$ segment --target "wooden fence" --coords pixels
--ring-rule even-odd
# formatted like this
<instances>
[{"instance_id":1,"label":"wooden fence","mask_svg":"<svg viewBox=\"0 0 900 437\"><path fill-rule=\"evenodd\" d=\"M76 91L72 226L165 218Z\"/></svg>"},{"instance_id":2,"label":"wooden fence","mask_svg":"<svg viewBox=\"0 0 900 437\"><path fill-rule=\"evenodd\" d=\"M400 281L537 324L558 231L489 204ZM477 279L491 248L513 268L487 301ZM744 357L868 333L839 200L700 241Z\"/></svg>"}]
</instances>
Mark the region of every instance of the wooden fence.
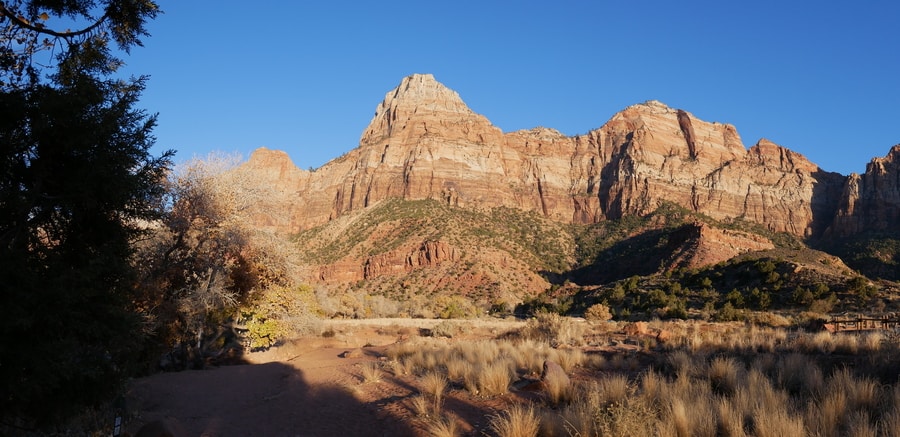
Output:
<instances>
[{"instance_id":1,"label":"wooden fence","mask_svg":"<svg viewBox=\"0 0 900 437\"><path fill-rule=\"evenodd\" d=\"M881 330L895 330L900 328L900 317L894 316L879 318L833 318L826 323L828 330L833 332L848 331Z\"/></svg>"}]
</instances>

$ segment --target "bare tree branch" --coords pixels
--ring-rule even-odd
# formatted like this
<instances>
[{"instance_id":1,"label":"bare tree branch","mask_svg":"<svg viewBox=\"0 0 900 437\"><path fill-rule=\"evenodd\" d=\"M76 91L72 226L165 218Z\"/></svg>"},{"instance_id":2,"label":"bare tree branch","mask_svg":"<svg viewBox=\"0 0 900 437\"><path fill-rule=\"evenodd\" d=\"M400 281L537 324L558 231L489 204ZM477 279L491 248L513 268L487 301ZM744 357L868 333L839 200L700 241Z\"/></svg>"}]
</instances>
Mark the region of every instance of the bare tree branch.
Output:
<instances>
[{"instance_id":1,"label":"bare tree branch","mask_svg":"<svg viewBox=\"0 0 900 437\"><path fill-rule=\"evenodd\" d=\"M11 11L0 1L0 15L4 16L20 27L39 33L49 35L56 37L65 38L75 37L89 33L102 25L109 15L108 11L93 24L83 29L76 31L59 32L42 26L33 25L23 18L15 14Z\"/></svg>"}]
</instances>

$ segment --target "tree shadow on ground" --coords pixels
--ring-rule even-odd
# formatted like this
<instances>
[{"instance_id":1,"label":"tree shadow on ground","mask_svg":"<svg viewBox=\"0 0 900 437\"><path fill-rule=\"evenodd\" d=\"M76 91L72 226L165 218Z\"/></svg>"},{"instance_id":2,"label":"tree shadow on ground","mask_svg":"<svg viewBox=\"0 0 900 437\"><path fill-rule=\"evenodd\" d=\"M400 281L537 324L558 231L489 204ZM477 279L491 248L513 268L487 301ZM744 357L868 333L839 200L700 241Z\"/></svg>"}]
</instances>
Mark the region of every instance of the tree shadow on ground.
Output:
<instances>
[{"instance_id":1,"label":"tree shadow on ground","mask_svg":"<svg viewBox=\"0 0 900 437\"><path fill-rule=\"evenodd\" d=\"M360 402L346 388L333 384L311 386L306 380L302 370L277 362L263 364L230 366L211 369L158 374L134 381L130 386L126 401L128 411L133 417L127 427L133 434L145 423L160 419L175 419L189 435L217 437L258 435L263 436L410 436L416 434L410 426L390 417L380 417L373 408Z\"/></svg>"}]
</instances>

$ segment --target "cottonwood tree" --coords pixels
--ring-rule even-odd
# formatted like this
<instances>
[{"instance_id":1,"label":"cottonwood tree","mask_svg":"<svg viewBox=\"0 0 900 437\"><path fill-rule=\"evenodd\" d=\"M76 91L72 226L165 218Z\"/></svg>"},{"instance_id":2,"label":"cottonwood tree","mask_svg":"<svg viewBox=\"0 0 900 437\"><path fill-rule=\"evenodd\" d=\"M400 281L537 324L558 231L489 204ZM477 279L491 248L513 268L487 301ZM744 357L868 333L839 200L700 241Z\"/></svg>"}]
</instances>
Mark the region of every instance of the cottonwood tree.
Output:
<instances>
[{"instance_id":1,"label":"cottonwood tree","mask_svg":"<svg viewBox=\"0 0 900 437\"><path fill-rule=\"evenodd\" d=\"M141 42L145 22L157 14L156 4L149 1L45 0L0 2L0 264L0 420L24 428L45 426L116 393L137 351L137 319L129 309L133 295L132 241L143 232L140 223L155 219L162 178L171 154L151 155L155 117L135 107L145 82L141 78L125 81L113 77L121 62L110 54L114 47L125 51ZM72 30L52 26L66 21L85 24Z\"/></svg>"},{"instance_id":2,"label":"cottonwood tree","mask_svg":"<svg viewBox=\"0 0 900 437\"><path fill-rule=\"evenodd\" d=\"M297 280L291 276L296 269L292 261L293 251L288 241L282 236L256 228L252 223L252 217L265 211L270 214L279 210L277 203L285 201L282 194L238 168L241 159L235 155L212 154L204 159L193 159L177 166L167 179L167 212L154 228L153 237L141 243L141 264L143 271L145 298L142 306L148 333L156 333L160 347L177 350L176 358L188 365L193 361L222 353L223 336L230 336L229 328L248 314L265 313L273 317L251 320L261 330L277 332L274 316L287 320L305 307L290 301L298 295Z\"/></svg>"}]
</instances>

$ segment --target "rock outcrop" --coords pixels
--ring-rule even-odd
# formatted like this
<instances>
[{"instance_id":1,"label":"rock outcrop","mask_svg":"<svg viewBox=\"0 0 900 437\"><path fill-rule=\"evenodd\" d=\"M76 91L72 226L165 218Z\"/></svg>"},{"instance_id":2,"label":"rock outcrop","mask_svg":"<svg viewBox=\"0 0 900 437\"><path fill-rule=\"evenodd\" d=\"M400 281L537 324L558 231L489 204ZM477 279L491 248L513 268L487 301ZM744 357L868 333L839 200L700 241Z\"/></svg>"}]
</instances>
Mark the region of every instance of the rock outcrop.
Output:
<instances>
[{"instance_id":1,"label":"rock outcrop","mask_svg":"<svg viewBox=\"0 0 900 437\"><path fill-rule=\"evenodd\" d=\"M900 231L900 145L895 145L885 157L872 159L863 175L851 174L845 183L839 206L832 225L828 230L828 236L844 237L869 231Z\"/></svg>"},{"instance_id":2,"label":"rock outcrop","mask_svg":"<svg viewBox=\"0 0 900 437\"><path fill-rule=\"evenodd\" d=\"M696 268L725 261L746 252L772 249L776 246L769 240L757 235L740 231L715 228L702 223L694 223L683 226L676 231L671 233L668 240L668 250L672 253L662 268L668 271L678 268Z\"/></svg>"},{"instance_id":3,"label":"rock outcrop","mask_svg":"<svg viewBox=\"0 0 900 437\"><path fill-rule=\"evenodd\" d=\"M654 100L631 106L616 114L599 129L570 138L552 129L542 128L505 133L468 108L458 95L435 80L431 75L413 75L403 79L397 88L387 93L361 137L359 147L311 172L291 168L266 149L254 154L247 166L286 192L295 193L289 205L291 219L281 225L286 232L309 228L388 198L437 199L455 206L478 208L503 206L532 211L559 222L593 223L632 214L647 214L668 201L720 220L741 219L759 223L770 230L805 237L820 237L827 231L840 235L872 228L897 227L898 207L898 147L885 158L873 160L865 175L848 177L824 171L801 155L764 139L747 150L733 125L701 121L687 111L674 109Z\"/></svg>"}]
</instances>

